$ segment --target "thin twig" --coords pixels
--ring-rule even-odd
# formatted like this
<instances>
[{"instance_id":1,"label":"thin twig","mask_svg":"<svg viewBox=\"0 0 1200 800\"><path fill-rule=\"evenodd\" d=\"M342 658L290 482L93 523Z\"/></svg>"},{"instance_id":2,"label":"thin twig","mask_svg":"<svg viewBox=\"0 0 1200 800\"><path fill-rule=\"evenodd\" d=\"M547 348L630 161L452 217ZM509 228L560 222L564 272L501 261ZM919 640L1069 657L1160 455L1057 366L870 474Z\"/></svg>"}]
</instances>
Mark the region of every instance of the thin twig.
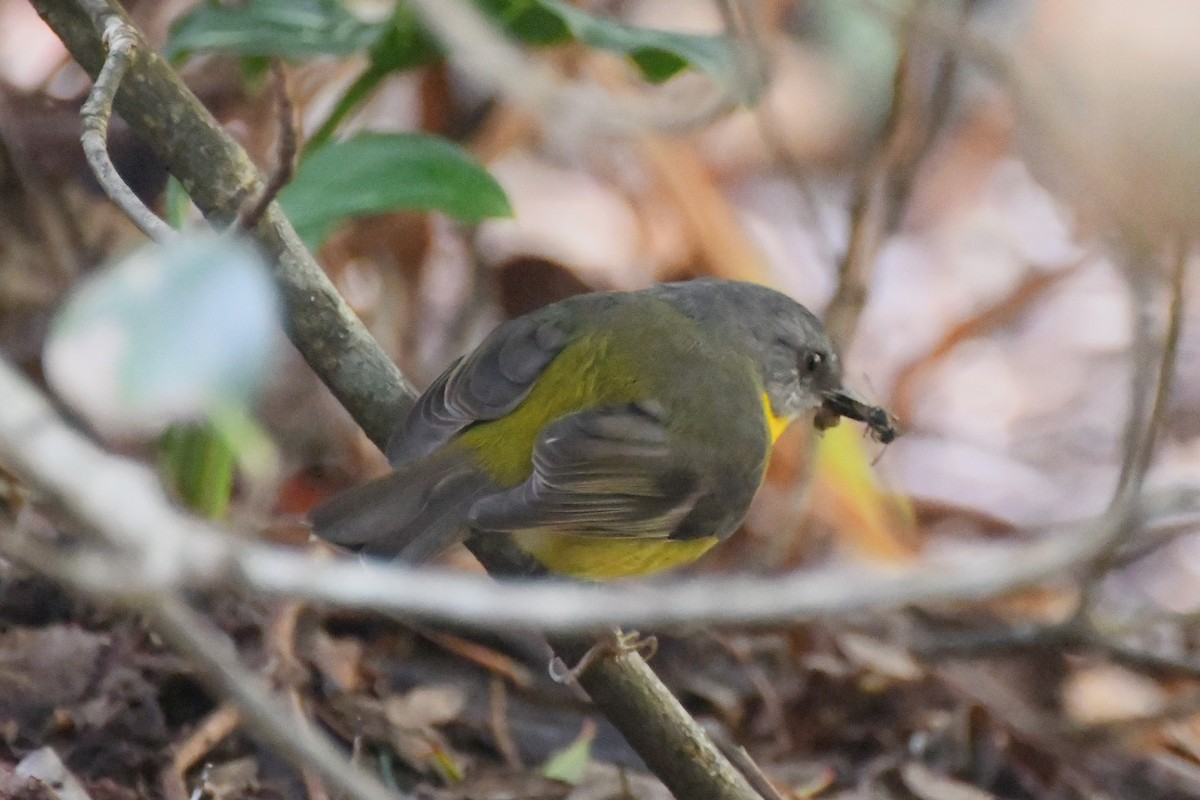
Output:
<instances>
[{"instance_id":1,"label":"thin twig","mask_svg":"<svg viewBox=\"0 0 1200 800\"><path fill-rule=\"evenodd\" d=\"M417 588L424 594L423 602L428 606L431 597L451 604L451 616L465 613L469 623L491 626L516 610L531 613L522 624L537 626L536 616L565 610L577 630L607 626L615 621L630 624L633 617L621 617L621 607L644 615L646 611L691 614L719 601L724 606L734 599L751 601L748 609L763 612L773 605L780 587L789 583L699 582L696 586L654 590L642 587L611 587L606 594L575 586L490 586L476 579L457 585L450 578L422 571L404 571L373 567L360 571L339 572L343 584L361 584L363 576L374 576L377 590L385 580L391 590ZM373 394L358 392L359 382L395 375L369 344L352 363L342 359L325 357L343 352L328 349L328 343L345 341L352 319L346 308L330 295L328 286L306 271L312 261L299 253L298 244L282 216L269 211L255 233L263 240L272 256L280 261L279 274L289 298L291 335L324 378L342 396L351 397L351 410L374 441L382 441L394 423L397 408L402 408L402 380L370 384ZM118 107L138 132L147 138L189 190L206 214L230 219L236 211L239 188L252 185L246 159L205 117L188 93L161 63L149 58L143 79L133 83L125 93L127 113L118 97ZM270 548L241 549L216 529L201 525L200 545L183 545L185 555L190 547L201 547L211 560L197 565L193 559L163 556L162 570L152 575L158 580L183 578L182 587L194 578L224 586L234 576L251 585L255 581L271 583L273 568L276 587L313 575L304 571L308 558ZM983 594L1013 586L1014 572L1018 583L1031 582L1077 564L1103 549L1109 539L1119 533L1108 519L1058 536L1050 536L1028 548L1018 548L1014 554L1015 566L1003 562L1011 553L1003 548L986 554L990 562L984 572L949 575L951 581L973 579L966 590ZM94 72L99 69L98 42L94 31L86 30L69 4L33 0L34 4L55 26L84 66ZM935 571L901 576L918 582L913 585L898 584L885 572L869 573L860 570L850 579L868 585L867 591L851 598L855 603L895 602L897 589L925 591L924 597L938 597L930 580L946 569L953 574L956 565L939 566L932 557L921 566ZM630 657L603 674L613 680L589 689L605 709L613 709L612 695L657 685L641 660ZM39 470L48 464L29 453L21 453L23 475L35 474L47 480L54 496L63 501L76 501L79 487L53 469L46 475ZM177 130L166 136L155 130L153 122L165 104L171 104L173 114L181 97L189 99L174 117L193 130L203 128L204 141L214 144L212 149L202 149ZM835 600L846 601L845 574L837 574L834 582L821 585L801 576L800 588L823 594L832 589ZM319 321L297 316L308 305L317 305L327 312ZM600 612L607 618L579 626L580 617ZM414 597L406 599L417 604L399 608L421 615L421 601ZM98 560L93 552L92 567L112 570L113 562ZM620 701L626 709L635 706L641 711L658 706ZM704 596L687 597L686 588L703 589ZM274 564L266 560L284 554L293 560ZM982 570L981 551L974 550L974 566ZM454 591L459 585L469 590L464 602ZM6 402L0 405L0 417L8 406L9 394L0 391ZM91 520L93 524L109 524L113 521L102 517ZM150 489L150 503L165 502ZM892 594L871 594L879 584ZM502 605L503 601L517 599L527 605ZM652 728L647 736L656 736L663 727ZM0 459L9 456L0 442ZM301 589L295 596L310 597L309 592ZM821 597L815 594L808 598L819 604ZM42 480L33 480L40 488L48 485ZM147 491L147 484L141 480L139 491ZM486 613L499 609L503 614L490 616ZM77 467L78 474L96 474ZM640 716L626 722L640 725ZM600 674L590 669L585 679ZM298 274L291 270L298 264L303 268ZM0 440L15 432L8 428ZM133 500L146 499L134 492ZM325 572L323 578L332 578L333 572ZM152 526L141 533L157 532ZM654 607L658 599L669 601ZM749 592L741 597L736 594L739 590ZM124 500L131 499L129 494L119 495ZM284 574L300 566L301 571ZM665 718L674 721L673 713Z\"/></svg>"},{"instance_id":2,"label":"thin twig","mask_svg":"<svg viewBox=\"0 0 1200 800\"><path fill-rule=\"evenodd\" d=\"M297 159L298 137L296 112L289 93L287 75L282 59L275 57L271 61L272 86L278 120L278 127L274 159L269 179L260 191L245 203L239 211L234 227L239 230L247 230L256 226L271 203L293 178Z\"/></svg>"},{"instance_id":3,"label":"thin twig","mask_svg":"<svg viewBox=\"0 0 1200 800\"><path fill-rule=\"evenodd\" d=\"M1094 610L1103 576L1112 566L1123 544L1132 537L1139 495L1168 402L1182 326L1185 278L1189 251L1189 240L1180 236L1171 269L1170 296L1167 328L1155 359L1157 317L1153 296L1159 267L1142 246L1134 245L1137 250L1127 269L1134 308L1134 342L1131 351L1131 378L1130 420L1125 433L1125 453L1116 491L1108 511L1119 531L1090 560L1078 611L1085 616Z\"/></svg>"},{"instance_id":4,"label":"thin twig","mask_svg":"<svg viewBox=\"0 0 1200 800\"><path fill-rule=\"evenodd\" d=\"M895 70L891 103L878 148L859 177L852 206L850 237L846 252L839 265L837 287L825 314L825 323L834 341L849 347L866 300L873 265L888 233L894 229L908 200L917 166L933 141L944 118L956 70L956 61L949 50L940 55L931 90L924 90L914 65L919 60L916 46L931 41L924 35L926 18L943 11L940 3L918 2L905 22L904 45Z\"/></svg>"},{"instance_id":5,"label":"thin twig","mask_svg":"<svg viewBox=\"0 0 1200 800\"><path fill-rule=\"evenodd\" d=\"M508 716L507 688L502 679L493 675L489 682L489 726L497 748L508 767L514 770L520 770L525 768L518 748L513 738Z\"/></svg>"},{"instance_id":6,"label":"thin twig","mask_svg":"<svg viewBox=\"0 0 1200 800\"><path fill-rule=\"evenodd\" d=\"M301 769L311 769L336 789L357 800L395 800L399 797L361 769L354 767L328 737L309 725L301 724L291 712L279 702L259 676L239 663L228 639L174 595L164 593L143 610L150 622L172 647L189 659L209 688L237 703L249 727L266 743Z\"/></svg>"},{"instance_id":7,"label":"thin twig","mask_svg":"<svg viewBox=\"0 0 1200 800\"><path fill-rule=\"evenodd\" d=\"M735 744L723 730L710 730L710 735L721 751L742 773L750 784L763 800L784 800L783 796L777 788L753 758L745 747Z\"/></svg>"},{"instance_id":8,"label":"thin twig","mask_svg":"<svg viewBox=\"0 0 1200 800\"><path fill-rule=\"evenodd\" d=\"M164 778L185 787L184 778L188 772L218 744L236 730L242 722L242 715L237 706L230 703L223 703L204 718L186 738L176 745L170 762L165 771Z\"/></svg>"},{"instance_id":9,"label":"thin twig","mask_svg":"<svg viewBox=\"0 0 1200 800\"><path fill-rule=\"evenodd\" d=\"M1084 621L1074 618L1058 624L1035 625L954 632L943 630L926 630L920 634L920 640L909 645L915 656L930 661L970 658L981 658L998 653L1009 655L1022 651L1030 652L1046 651L1055 653L1089 651L1104 656L1113 662L1154 677L1200 679L1200 661L1159 654L1127 643L1095 629Z\"/></svg>"},{"instance_id":10,"label":"thin twig","mask_svg":"<svg viewBox=\"0 0 1200 800\"><path fill-rule=\"evenodd\" d=\"M107 135L116 93L141 44L137 31L116 16L108 16L104 19L102 39L108 52L102 69L82 108L82 147L95 176L108 195L147 236L156 241L166 241L175 235L174 230L147 207L120 176L107 151Z\"/></svg>"},{"instance_id":11,"label":"thin twig","mask_svg":"<svg viewBox=\"0 0 1200 800\"><path fill-rule=\"evenodd\" d=\"M311 715L299 688L309 677L308 670L295 651L297 631L301 617L307 607L303 603L289 602L278 609L269 628L268 641L273 654L272 674L275 687L282 691L285 702L297 721L306 725L312 725ZM329 800L329 794L319 776L309 766L301 766L300 774L310 800Z\"/></svg>"},{"instance_id":12,"label":"thin twig","mask_svg":"<svg viewBox=\"0 0 1200 800\"><path fill-rule=\"evenodd\" d=\"M745 0L716 0L716 5L724 26L724 32L735 49L735 60L734 67L738 73L735 83L747 99L756 99L761 90L770 83L769 69L770 65L766 50L755 24L752 10L748 8Z\"/></svg>"}]
</instances>

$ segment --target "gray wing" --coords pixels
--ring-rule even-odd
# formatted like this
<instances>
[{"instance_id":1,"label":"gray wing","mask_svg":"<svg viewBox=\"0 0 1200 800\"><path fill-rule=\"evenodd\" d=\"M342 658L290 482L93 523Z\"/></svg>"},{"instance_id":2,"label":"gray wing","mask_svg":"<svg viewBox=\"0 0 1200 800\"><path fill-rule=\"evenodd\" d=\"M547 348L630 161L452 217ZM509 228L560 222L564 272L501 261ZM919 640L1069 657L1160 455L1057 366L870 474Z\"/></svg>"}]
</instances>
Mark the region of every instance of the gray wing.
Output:
<instances>
[{"instance_id":1,"label":"gray wing","mask_svg":"<svg viewBox=\"0 0 1200 800\"><path fill-rule=\"evenodd\" d=\"M520 487L478 499L468 512L467 523L478 531L526 531L542 529L583 536L670 538L704 492L700 476L674 453L657 404L647 402L573 413L544 428L533 450L533 475Z\"/></svg>"},{"instance_id":2,"label":"gray wing","mask_svg":"<svg viewBox=\"0 0 1200 800\"><path fill-rule=\"evenodd\" d=\"M540 374L567 344L571 329L567 316L552 308L502 324L473 352L457 360L430 385L417 401L409 415L391 436L385 453L393 465L400 465L430 454L474 422L498 419L513 410L528 394Z\"/></svg>"}]
</instances>

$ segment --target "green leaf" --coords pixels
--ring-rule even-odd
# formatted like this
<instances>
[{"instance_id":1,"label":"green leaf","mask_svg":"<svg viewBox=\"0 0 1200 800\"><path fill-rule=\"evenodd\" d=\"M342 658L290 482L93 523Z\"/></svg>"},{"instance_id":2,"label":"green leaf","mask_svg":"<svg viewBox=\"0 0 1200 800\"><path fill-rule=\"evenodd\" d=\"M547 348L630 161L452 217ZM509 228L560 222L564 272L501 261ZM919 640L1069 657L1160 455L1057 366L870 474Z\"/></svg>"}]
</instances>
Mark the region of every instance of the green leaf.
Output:
<instances>
[{"instance_id":1,"label":"green leaf","mask_svg":"<svg viewBox=\"0 0 1200 800\"><path fill-rule=\"evenodd\" d=\"M371 49L370 58L372 70L381 73L404 70L440 59L442 55L438 42L421 25L416 15L406 3L398 2L385 32Z\"/></svg>"},{"instance_id":2,"label":"green leaf","mask_svg":"<svg viewBox=\"0 0 1200 800\"><path fill-rule=\"evenodd\" d=\"M187 507L209 518L222 520L227 514L233 492L235 476L240 474L249 482L261 485L279 472L279 454L269 435L243 404L225 404L210 409L205 421L170 425L159 439L159 470L164 481Z\"/></svg>"},{"instance_id":3,"label":"green leaf","mask_svg":"<svg viewBox=\"0 0 1200 800\"><path fill-rule=\"evenodd\" d=\"M365 133L341 142L335 142L317 149L301 163L295 179L280 196L280 201L303 240L311 247L317 247L340 220L353 216L398 209L437 210L471 224L488 218L512 215L509 203L501 187L473 157L451 142L430 135Z\"/></svg>"},{"instance_id":4,"label":"green leaf","mask_svg":"<svg viewBox=\"0 0 1200 800\"><path fill-rule=\"evenodd\" d=\"M165 207L164 218L171 227L177 230L182 230L187 220L192 207L190 198L183 186L172 174L168 176L164 205Z\"/></svg>"},{"instance_id":5,"label":"green leaf","mask_svg":"<svg viewBox=\"0 0 1200 800\"><path fill-rule=\"evenodd\" d=\"M346 55L370 48L390 27L392 23L368 24L360 21L335 0L251 0L238 4L220 4L210 0L181 17L172 27L164 52L168 59L175 61L194 51L214 51L250 56L280 56L300 59L323 55Z\"/></svg>"},{"instance_id":6,"label":"green leaf","mask_svg":"<svg viewBox=\"0 0 1200 800\"><path fill-rule=\"evenodd\" d=\"M159 468L165 482L172 487L185 505L200 514L212 519L223 519L227 512L232 492L236 460L233 448L209 423L193 423L173 425L167 428L159 442Z\"/></svg>"},{"instance_id":7,"label":"green leaf","mask_svg":"<svg viewBox=\"0 0 1200 800\"><path fill-rule=\"evenodd\" d=\"M648 80L655 82L665 81L690 66L724 85L733 85L736 79L738 54L731 40L725 36L694 35L632 27L584 12L559 0L536 0L542 7L558 16L574 36L582 43L630 56Z\"/></svg>"},{"instance_id":8,"label":"green leaf","mask_svg":"<svg viewBox=\"0 0 1200 800\"><path fill-rule=\"evenodd\" d=\"M544 46L564 43L571 40L571 33L561 16L546 7L538 0L479 0L481 6L509 36L523 43L536 46Z\"/></svg>"},{"instance_id":9,"label":"green leaf","mask_svg":"<svg viewBox=\"0 0 1200 800\"><path fill-rule=\"evenodd\" d=\"M582 778L591 758L591 747L597 731L595 723L590 718L585 720L579 735L569 746L551 756L542 767L542 772L545 777L570 785L577 785Z\"/></svg>"}]
</instances>

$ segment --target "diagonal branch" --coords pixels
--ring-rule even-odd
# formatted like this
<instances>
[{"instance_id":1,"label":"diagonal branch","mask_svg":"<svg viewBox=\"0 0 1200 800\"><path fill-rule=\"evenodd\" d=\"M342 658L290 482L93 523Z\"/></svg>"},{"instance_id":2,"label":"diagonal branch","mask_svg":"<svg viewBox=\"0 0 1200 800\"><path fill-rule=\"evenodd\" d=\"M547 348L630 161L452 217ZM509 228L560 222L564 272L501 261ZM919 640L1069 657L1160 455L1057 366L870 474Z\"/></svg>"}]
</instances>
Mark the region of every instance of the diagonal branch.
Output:
<instances>
[{"instance_id":1,"label":"diagonal branch","mask_svg":"<svg viewBox=\"0 0 1200 800\"><path fill-rule=\"evenodd\" d=\"M287 334L307 362L376 443L384 444L396 420L406 412L416 394L345 303L301 241L276 203L271 203L251 234L271 263L285 302ZM195 204L217 228L227 228L247 200L264 182L250 159L158 54L147 48L136 48L130 56L127 73L114 99L114 109L151 148L183 186ZM101 33L110 18L133 27L125 12L112 0L30 0L32 4L89 74L98 75L106 59Z\"/></svg>"}]
</instances>

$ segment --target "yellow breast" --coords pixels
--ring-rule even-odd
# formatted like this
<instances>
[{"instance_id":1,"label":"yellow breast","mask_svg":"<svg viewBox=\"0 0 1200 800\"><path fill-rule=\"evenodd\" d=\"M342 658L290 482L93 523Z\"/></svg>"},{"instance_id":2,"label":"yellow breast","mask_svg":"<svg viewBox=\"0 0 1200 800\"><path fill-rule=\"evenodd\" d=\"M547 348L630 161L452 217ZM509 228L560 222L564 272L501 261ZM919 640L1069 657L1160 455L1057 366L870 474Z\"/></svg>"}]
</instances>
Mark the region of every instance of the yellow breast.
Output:
<instances>
[{"instance_id":1,"label":"yellow breast","mask_svg":"<svg viewBox=\"0 0 1200 800\"><path fill-rule=\"evenodd\" d=\"M774 443L793 420L792 418L779 417L774 414L768 395L764 392L762 398L765 418L771 443Z\"/></svg>"}]
</instances>

